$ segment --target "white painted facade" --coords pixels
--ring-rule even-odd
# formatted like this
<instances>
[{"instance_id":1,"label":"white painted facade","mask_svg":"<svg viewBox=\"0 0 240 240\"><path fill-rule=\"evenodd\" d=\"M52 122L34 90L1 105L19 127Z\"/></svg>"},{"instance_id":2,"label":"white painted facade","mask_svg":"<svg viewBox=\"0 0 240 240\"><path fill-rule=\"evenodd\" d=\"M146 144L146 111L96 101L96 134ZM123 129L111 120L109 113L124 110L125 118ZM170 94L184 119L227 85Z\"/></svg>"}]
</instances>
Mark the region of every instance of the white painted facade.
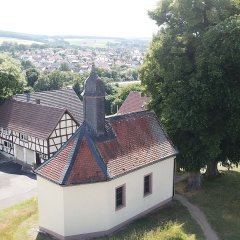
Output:
<instances>
[{"instance_id":1,"label":"white painted facade","mask_svg":"<svg viewBox=\"0 0 240 240\"><path fill-rule=\"evenodd\" d=\"M63 239L68 236L72 236L85 234L106 232L117 227L154 208L163 204L172 199L173 191L174 157L171 157L127 174L110 181L88 184L82 184L62 187L37 175L39 196L38 200L39 208L39 224L40 228ZM116 188L124 184L126 188L126 205L120 209L116 210L115 203L115 194ZM152 193L144 197L144 176L152 173Z\"/></svg>"}]
</instances>

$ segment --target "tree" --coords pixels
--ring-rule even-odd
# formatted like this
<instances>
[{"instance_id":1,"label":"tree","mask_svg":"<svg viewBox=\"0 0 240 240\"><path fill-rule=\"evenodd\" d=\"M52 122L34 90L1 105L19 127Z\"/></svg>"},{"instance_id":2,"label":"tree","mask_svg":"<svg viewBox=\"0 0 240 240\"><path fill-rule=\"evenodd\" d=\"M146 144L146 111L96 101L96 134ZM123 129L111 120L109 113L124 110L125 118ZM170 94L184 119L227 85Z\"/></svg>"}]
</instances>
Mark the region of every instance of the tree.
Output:
<instances>
[{"instance_id":1,"label":"tree","mask_svg":"<svg viewBox=\"0 0 240 240\"><path fill-rule=\"evenodd\" d=\"M35 91L58 90L64 87L73 86L73 87L80 98L79 92L82 88L83 82L85 78L85 75L81 75L76 73L68 72L64 72L57 70L50 72L49 71L45 71L41 73L39 79L35 82L34 87L33 87Z\"/></svg>"},{"instance_id":2,"label":"tree","mask_svg":"<svg viewBox=\"0 0 240 240\"><path fill-rule=\"evenodd\" d=\"M215 161L221 153L222 133L220 129L223 123L220 121L221 115L216 115L209 109L216 110L207 106L209 102L213 103L218 102L211 94L207 94L206 89L210 90L210 82L208 76L203 77L200 73L199 69L201 48L205 33L213 27L236 13L240 13L239 6L234 2L230 0L207 0L203 1L181 0L173 1L167 0L163 0L160 5L154 11L150 12L150 16L156 21L160 28L159 33L154 37L149 51L147 55L140 73L140 77L153 97L152 106L159 115L161 120L167 129L171 137L178 148L180 153L177 157L177 162L190 173L189 183L187 189L192 190L201 188L201 180L200 169L209 163Z\"/></svg>"},{"instance_id":3,"label":"tree","mask_svg":"<svg viewBox=\"0 0 240 240\"><path fill-rule=\"evenodd\" d=\"M80 99L81 100L83 100L83 98L81 94L83 91L83 82L79 80L76 80L73 85L73 88L76 93Z\"/></svg>"},{"instance_id":4,"label":"tree","mask_svg":"<svg viewBox=\"0 0 240 240\"><path fill-rule=\"evenodd\" d=\"M23 70L28 70L26 69L34 68L33 63L32 65L31 61L27 60L25 61L24 59L22 62L21 60L21 65Z\"/></svg>"},{"instance_id":5,"label":"tree","mask_svg":"<svg viewBox=\"0 0 240 240\"><path fill-rule=\"evenodd\" d=\"M22 93L24 90L25 82L24 77L21 72L21 68L19 62L5 55L1 54L0 55L0 101L1 101L13 95L18 93Z\"/></svg>"},{"instance_id":6,"label":"tree","mask_svg":"<svg viewBox=\"0 0 240 240\"><path fill-rule=\"evenodd\" d=\"M49 84L50 90L57 90L62 88L63 86L64 81L66 78L66 77L65 73L57 70L53 71L48 74L49 80Z\"/></svg>"},{"instance_id":7,"label":"tree","mask_svg":"<svg viewBox=\"0 0 240 240\"><path fill-rule=\"evenodd\" d=\"M59 70L62 71L70 71L69 64L66 62L62 62L64 63L61 63Z\"/></svg>"},{"instance_id":8,"label":"tree","mask_svg":"<svg viewBox=\"0 0 240 240\"><path fill-rule=\"evenodd\" d=\"M209 163L206 174L210 176L214 176L218 175L217 164L219 160L224 164L230 163L238 164L240 160L240 152L239 148L240 138L240 101L239 97L240 87L240 47L239 43L240 29L240 15L236 15L226 19L210 29L204 35L202 44L198 50L198 73L205 88L203 93L208 94L208 104L204 106L208 112L208 121L212 123L209 126L214 134L218 133L220 135L219 139L219 153L214 160Z\"/></svg>"},{"instance_id":9,"label":"tree","mask_svg":"<svg viewBox=\"0 0 240 240\"><path fill-rule=\"evenodd\" d=\"M39 72L34 68L30 68L26 70L26 77L28 85L29 86L33 87L35 82L37 81L39 76Z\"/></svg>"},{"instance_id":10,"label":"tree","mask_svg":"<svg viewBox=\"0 0 240 240\"><path fill-rule=\"evenodd\" d=\"M45 91L50 90L50 83L49 79L48 74L44 73L41 73L39 77L38 76L38 80L34 83L33 89L34 87L34 91Z\"/></svg>"},{"instance_id":11,"label":"tree","mask_svg":"<svg viewBox=\"0 0 240 240\"><path fill-rule=\"evenodd\" d=\"M112 98L110 96L111 104L111 113L113 114L117 112L119 108L127 97L130 92L133 91L140 91L140 92L144 90L143 86L142 86L139 84L130 84L123 86L119 87L116 93Z\"/></svg>"}]
</instances>

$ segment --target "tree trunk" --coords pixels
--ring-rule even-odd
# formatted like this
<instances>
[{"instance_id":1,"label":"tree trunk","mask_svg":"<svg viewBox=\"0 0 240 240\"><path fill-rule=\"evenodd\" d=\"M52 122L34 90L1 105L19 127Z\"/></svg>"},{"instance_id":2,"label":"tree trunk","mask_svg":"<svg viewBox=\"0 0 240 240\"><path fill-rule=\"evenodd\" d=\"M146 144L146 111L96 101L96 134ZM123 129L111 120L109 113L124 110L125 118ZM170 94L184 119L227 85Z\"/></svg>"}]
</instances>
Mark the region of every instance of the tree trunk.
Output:
<instances>
[{"instance_id":1,"label":"tree trunk","mask_svg":"<svg viewBox=\"0 0 240 240\"><path fill-rule=\"evenodd\" d=\"M185 189L185 191L189 192L198 190L202 188L202 177L200 173L200 171L196 171L198 172L189 172L188 181L188 183Z\"/></svg>"},{"instance_id":2,"label":"tree trunk","mask_svg":"<svg viewBox=\"0 0 240 240\"><path fill-rule=\"evenodd\" d=\"M179 163L176 161L176 166L175 164L176 168L176 172L179 172L177 173L181 172Z\"/></svg>"},{"instance_id":3,"label":"tree trunk","mask_svg":"<svg viewBox=\"0 0 240 240\"><path fill-rule=\"evenodd\" d=\"M218 162L219 161L214 160L216 161L212 161L207 164L207 169L205 173L205 176L208 177L215 177L219 175L218 166L217 168Z\"/></svg>"}]
</instances>

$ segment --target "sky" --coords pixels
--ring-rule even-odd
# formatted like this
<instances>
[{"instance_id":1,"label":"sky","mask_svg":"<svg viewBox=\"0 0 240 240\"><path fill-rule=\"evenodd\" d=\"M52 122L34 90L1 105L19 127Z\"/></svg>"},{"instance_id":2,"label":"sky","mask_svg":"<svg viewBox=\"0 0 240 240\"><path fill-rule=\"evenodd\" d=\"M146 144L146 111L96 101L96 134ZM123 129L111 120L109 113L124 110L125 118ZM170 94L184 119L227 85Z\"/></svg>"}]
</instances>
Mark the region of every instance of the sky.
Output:
<instances>
[{"instance_id":1,"label":"sky","mask_svg":"<svg viewBox=\"0 0 240 240\"><path fill-rule=\"evenodd\" d=\"M157 27L154 21L149 18L147 11L154 8L158 2L158 0L1 0L0 30L12 31L25 33L53 35L78 35L97 36L120 37L132 37L151 38L153 33L157 32Z\"/></svg>"}]
</instances>

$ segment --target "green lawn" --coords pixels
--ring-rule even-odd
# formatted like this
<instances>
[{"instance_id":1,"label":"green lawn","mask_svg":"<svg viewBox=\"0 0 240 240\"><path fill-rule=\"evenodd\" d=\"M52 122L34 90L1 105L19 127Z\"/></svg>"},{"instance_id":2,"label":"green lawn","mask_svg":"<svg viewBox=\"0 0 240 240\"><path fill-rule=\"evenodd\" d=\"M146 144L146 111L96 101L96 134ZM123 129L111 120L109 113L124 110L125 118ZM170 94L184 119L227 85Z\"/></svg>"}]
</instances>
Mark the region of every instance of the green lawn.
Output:
<instances>
[{"instance_id":1,"label":"green lawn","mask_svg":"<svg viewBox=\"0 0 240 240\"><path fill-rule=\"evenodd\" d=\"M203 235L198 225L192 219L187 211L180 203L174 201L166 207L158 210L136 221L128 226L127 228L123 229L111 237L97 238L100 240L106 239L113 240L141 240L154 240L159 239L170 240L193 240L204 239ZM28 240L51 240L51 237L38 233L38 225L37 221L38 217L37 210L37 199L35 198L1 211L0 212L0 240L17 240L21 239Z\"/></svg>"},{"instance_id":2,"label":"green lawn","mask_svg":"<svg viewBox=\"0 0 240 240\"><path fill-rule=\"evenodd\" d=\"M68 42L72 45L74 45L82 47L102 48L106 48L108 47L108 43L116 43L118 42L114 39L102 38L65 38L67 39L63 39Z\"/></svg>"},{"instance_id":3,"label":"green lawn","mask_svg":"<svg viewBox=\"0 0 240 240\"><path fill-rule=\"evenodd\" d=\"M193 194L184 194L192 203L198 205L203 211L206 215L209 221L212 226L216 231L221 239L234 240L240 239L240 168L235 168L229 171L224 168L220 168L221 175L215 179L208 179L204 180L203 190L197 192ZM178 191L182 192L184 182L176 185Z\"/></svg>"}]
</instances>

